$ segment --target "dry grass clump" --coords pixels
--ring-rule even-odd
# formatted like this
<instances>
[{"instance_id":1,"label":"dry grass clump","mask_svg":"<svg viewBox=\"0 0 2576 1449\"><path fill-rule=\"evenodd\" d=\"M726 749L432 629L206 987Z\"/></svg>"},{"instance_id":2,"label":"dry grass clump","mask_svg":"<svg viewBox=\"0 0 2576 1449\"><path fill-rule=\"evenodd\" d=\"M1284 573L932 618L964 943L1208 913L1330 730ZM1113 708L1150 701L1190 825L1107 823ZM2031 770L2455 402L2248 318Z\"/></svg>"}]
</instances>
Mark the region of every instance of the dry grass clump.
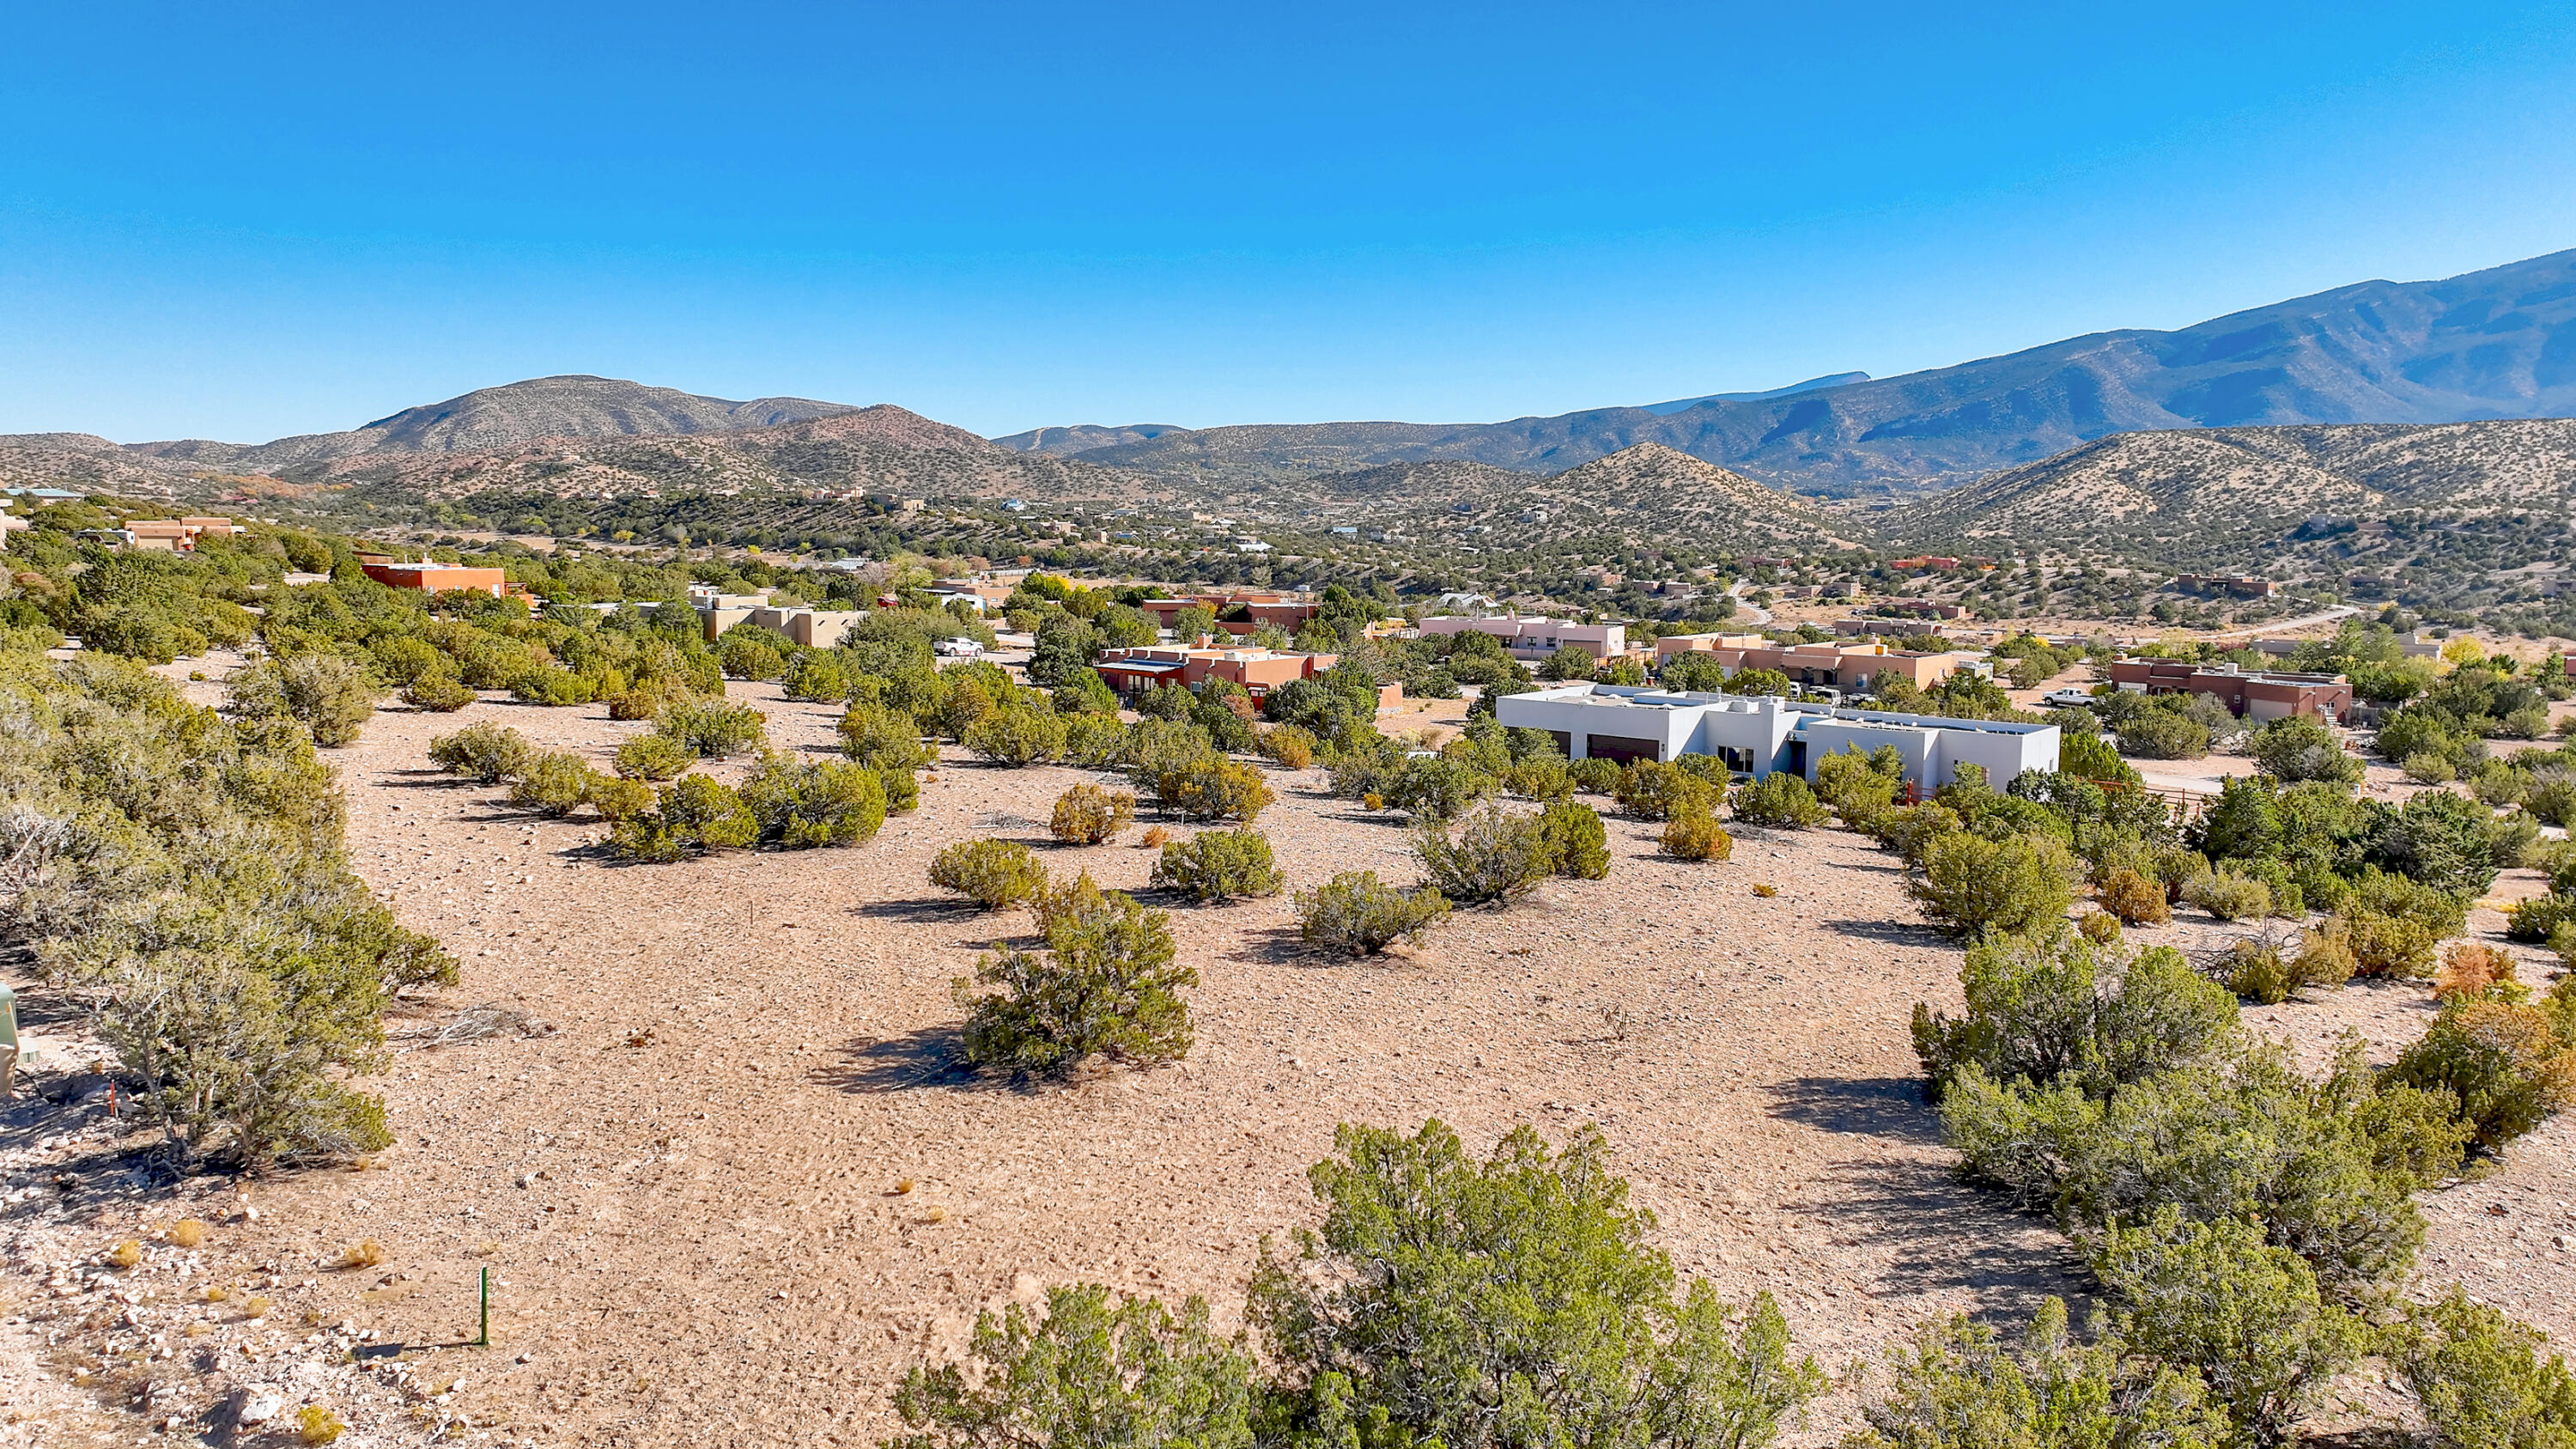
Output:
<instances>
[{"instance_id":1,"label":"dry grass clump","mask_svg":"<svg viewBox=\"0 0 2576 1449\"><path fill-rule=\"evenodd\" d=\"M1055 803L1050 826L1051 836L1060 842L1085 845L1101 845L1134 821L1135 796L1132 792L1109 790L1094 784L1078 784L1065 791Z\"/></svg>"},{"instance_id":2,"label":"dry grass clump","mask_svg":"<svg viewBox=\"0 0 2576 1449\"><path fill-rule=\"evenodd\" d=\"M167 1231L168 1241L183 1249L194 1249L200 1247L206 1239L209 1226L203 1221L193 1218L183 1218L172 1224Z\"/></svg>"},{"instance_id":3,"label":"dry grass clump","mask_svg":"<svg viewBox=\"0 0 2576 1449\"><path fill-rule=\"evenodd\" d=\"M1731 859L1732 837L1706 808L1684 810L1671 816L1660 838L1660 846L1665 853L1680 859L1694 861L1725 861Z\"/></svg>"},{"instance_id":4,"label":"dry grass clump","mask_svg":"<svg viewBox=\"0 0 2576 1449\"><path fill-rule=\"evenodd\" d=\"M1776 898L1779 892L1777 885L1766 883L1756 883L1751 888L1752 894L1759 898Z\"/></svg>"},{"instance_id":5,"label":"dry grass clump","mask_svg":"<svg viewBox=\"0 0 2576 1449\"><path fill-rule=\"evenodd\" d=\"M118 1268L133 1268L142 1261L143 1251L141 1243L135 1239L126 1239L116 1244L108 1253L108 1261Z\"/></svg>"},{"instance_id":6,"label":"dry grass clump","mask_svg":"<svg viewBox=\"0 0 2576 1449\"><path fill-rule=\"evenodd\" d=\"M2492 996L2502 999L2512 999L2525 994L2516 978L2515 960L2505 951L2483 943L2465 941L2454 943L2443 953L2441 966L2435 977L2435 997L2444 1003Z\"/></svg>"},{"instance_id":7,"label":"dry grass clump","mask_svg":"<svg viewBox=\"0 0 2576 1449\"><path fill-rule=\"evenodd\" d=\"M2171 920L2171 912L2164 887L2136 870L2124 868L2113 872L2096 887L2096 897L2101 908L2127 926L2163 925Z\"/></svg>"},{"instance_id":8,"label":"dry grass clump","mask_svg":"<svg viewBox=\"0 0 2576 1449\"><path fill-rule=\"evenodd\" d=\"M297 1431L298 1442L305 1445L325 1445L334 1442L347 1428L346 1423L335 1412L318 1405L308 1405L298 1412Z\"/></svg>"},{"instance_id":9,"label":"dry grass clump","mask_svg":"<svg viewBox=\"0 0 2576 1449\"><path fill-rule=\"evenodd\" d=\"M1148 828L1135 843L1138 849L1157 849L1170 840L1170 832L1162 826L1154 826Z\"/></svg>"},{"instance_id":10,"label":"dry grass clump","mask_svg":"<svg viewBox=\"0 0 2576 1449\"><path fill-rule=\"evenodd\" d=\"M343 1249L338 1261L340 1267L351 1269L378 1266L386 1260L386 1252L378 1240L369 1238Z\"/></svg>"}]
</instances>

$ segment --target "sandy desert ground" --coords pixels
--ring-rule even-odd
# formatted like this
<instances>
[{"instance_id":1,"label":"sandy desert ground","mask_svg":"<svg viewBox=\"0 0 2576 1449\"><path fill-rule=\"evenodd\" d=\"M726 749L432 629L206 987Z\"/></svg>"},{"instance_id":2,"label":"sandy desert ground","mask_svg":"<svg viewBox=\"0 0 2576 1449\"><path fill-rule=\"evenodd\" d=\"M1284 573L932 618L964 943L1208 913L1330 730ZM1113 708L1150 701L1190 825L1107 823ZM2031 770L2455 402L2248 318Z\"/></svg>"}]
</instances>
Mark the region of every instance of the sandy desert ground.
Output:
<instances>
[{"instance_id":1,"label":"sandy desert ground","mask_svg":"<svg viewBox=\"0 0 2576 1449\"><path fill-rule=\"evenodd\" d=\"M1026 915L981 916L926 885L929 856L972 833L1030 840L1054 867L1141 892L1151 852L1045 842L1050 802L1085 772L951 764L868 846L627 868L603 858L596 824L534 820L425 768L428 737L484 717L602 758L634 729L601 713L482 702L458 717L381 713L339 766L357 867L411 926L438 934L465 962L462 985L401 1012L397 1033L434 1032L484 1004L526 1014L527 1029L451 1046L406 1039L383 1083L400 1141L365 1169L161 1182L143 1171L61 1004L21 981L35 1058L0 1134L8 1174L0 1443L131 1442L159 1424L218 1443L289 1443L295 1409L322 1402L354 1425L340 1443L866 1444L893 1429L888 1392L910 1364L958 1352L975 1311L1081 1278L1238 1309L1262 1241L1316 1218L1302 1173L1329 1152L1335 1123L1448 1121L1479 1146L1524 1120L1553 1135L1598 1121L1678 1264L1735 1295L1777 1294L1802 1345L1836 1373L1930 1317L1965 1310L2013 1318L2040 1294L2076 1292L2073 1260L2053 1230L1951 1180L1905 1032L1914 1002L1956 1005L1958 950L1918 924L1894 860L1841 830L1740 838L1733 863L1696 866L1657 858L1650 826L1613 816L1610 878L1554 884L1510 911L1467 910L1412 958L1351 962L1302 949L1286 898L1217 909L1170 904L1182 957L1197 967L1198 1046L1180 1066L1025 1088L959 1071L951 984L992 940L1030 931ZM2426 1267L2566 1339L2576 1330L2576 1127L2561 1119L2517 1146L2499 1171L2435 1196ZM1401 828L1324 795L1320 772L1276 778L1280 802L1261 818L1293 887L1360 866L1412 880ZM2248 1015L2319 1060L2336 1031L2359 1028L2383 1055L2423 1028L2431 1003L2421 987L2367 987ZM741 684L783 748L828 750L834 712ZM492 1275L491 1347L468 1347L484 1269ZM195 1251L161 1236L189 1214L215 1224ZM148 1246L131 1274L99 1266L128 1237ZM2219 929L2195 916L2151 938L2211 940ZM1830 1443L1847 1394L1797 1440ZM370 1239L381 1263L337 1266Z\"/></svg>"}]
</instances>

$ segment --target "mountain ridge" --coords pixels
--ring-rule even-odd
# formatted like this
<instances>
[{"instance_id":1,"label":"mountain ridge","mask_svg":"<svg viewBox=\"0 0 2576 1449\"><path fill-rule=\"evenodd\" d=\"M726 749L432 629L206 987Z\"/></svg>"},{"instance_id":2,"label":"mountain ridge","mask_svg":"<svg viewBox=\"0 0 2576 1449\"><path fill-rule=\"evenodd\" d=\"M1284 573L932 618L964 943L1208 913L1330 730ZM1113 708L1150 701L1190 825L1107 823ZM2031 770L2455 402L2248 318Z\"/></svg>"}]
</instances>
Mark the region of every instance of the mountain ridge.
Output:
<instances>
[{"instance_id":1,"label":"mountain ridge","mask_svg":"<svg viewBox=\"0 0 2576 1449\"><path fill-rule=\"evenodd\" d=\"M794 398L766 398L736 401L585 374L566 374L479 388L440 402L410 407L343 432L291 436L262 444L237 444L191 439L125 445L135 453L182 462L267 472L370 454L486 452L565 438L691 435L765 427L863 411L853 405Z\"/></svg>"},{"instance_id":2,"label":"mountain ridge","mask_svg":"<svg viewBox=\"0 0 2576 1449\"><path fill-rule=\"evenodd\" d=\"M1803 491L1849 495L1940 487L2040 460L2112 433L2210 427L2356 423L2427 424L2576 414L2576 249L2432 281L2366 281L2231 313L2177 330L2121 329L2092 333L1940 368L1751 400L1719 397L1664 414L1647 407L1607 408L1489 423L1347 422L1231 425L1095 442L1089 435L1062 438L1055 449L1099 464L1236 480L1446 459L1549 472L1648 440Z\"/></svg>"}]
</instances>

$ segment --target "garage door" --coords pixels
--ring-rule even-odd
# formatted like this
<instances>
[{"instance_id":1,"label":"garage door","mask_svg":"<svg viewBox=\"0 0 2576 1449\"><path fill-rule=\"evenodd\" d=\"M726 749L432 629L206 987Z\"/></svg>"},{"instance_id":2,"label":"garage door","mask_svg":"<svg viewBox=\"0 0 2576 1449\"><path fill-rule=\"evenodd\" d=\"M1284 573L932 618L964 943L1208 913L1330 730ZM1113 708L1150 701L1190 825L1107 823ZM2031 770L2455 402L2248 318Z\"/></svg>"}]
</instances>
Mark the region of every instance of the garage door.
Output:
<instances>
[{"instance_id":1,"label":"garage door","mask_svg":"<svg viewBox=\"0 0 2576 1449\"><path fill-rule=\"evenodd\" d=\"M1590 757L1622 762L1635 759L1657 761L1661 759L1661 742L1655 739L1591 734L1587 740L1587 751Z\"/></svg>"}]
</instances>

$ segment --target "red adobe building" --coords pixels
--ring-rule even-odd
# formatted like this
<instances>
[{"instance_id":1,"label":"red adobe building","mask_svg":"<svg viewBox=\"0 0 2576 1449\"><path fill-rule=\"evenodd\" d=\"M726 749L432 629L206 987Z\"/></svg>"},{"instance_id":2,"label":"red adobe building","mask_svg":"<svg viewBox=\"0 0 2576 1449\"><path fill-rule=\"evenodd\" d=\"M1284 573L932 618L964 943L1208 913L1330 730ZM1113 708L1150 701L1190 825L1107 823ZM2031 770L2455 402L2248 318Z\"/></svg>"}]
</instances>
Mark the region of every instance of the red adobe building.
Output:
<instances>
[{"instance_id":1,"label":"red adobe building","mask_svg":"<svg viewBox=\"0 0 2576 1449\"><path fill-rule=\"evenodd\" d=\"M1124 698L1170 683L1187 689L1210 677L1224 679L1241 686L1256 702L1286 683L1324 673L1338 662L1337 654L1289 653L1258 649L1196 649L1165 646L1106 650L1094 667L1102 680ZM1401 685L1389 684L1380 688L1380 709L1394 707L1401 699Z\"/></svg>"},{"instance_id":2,"label":"red adobe building","mask_svg":"<svg viewBox=\"0 0 2576 1449\"><path fill-rule=\"evenodd\" d=\"M2332 722L2348 718L2355 702L2352 687L2342 675L2277 671L2245 671L2232 664L2207 666L2157 659L2121 659L2111 665L2112 681L2122 689L2154 694L2189 692L2209 694L2223 701L2233 714L2263 723L2289 716L2316 717Z\"/></svg>"}]
</instances>

